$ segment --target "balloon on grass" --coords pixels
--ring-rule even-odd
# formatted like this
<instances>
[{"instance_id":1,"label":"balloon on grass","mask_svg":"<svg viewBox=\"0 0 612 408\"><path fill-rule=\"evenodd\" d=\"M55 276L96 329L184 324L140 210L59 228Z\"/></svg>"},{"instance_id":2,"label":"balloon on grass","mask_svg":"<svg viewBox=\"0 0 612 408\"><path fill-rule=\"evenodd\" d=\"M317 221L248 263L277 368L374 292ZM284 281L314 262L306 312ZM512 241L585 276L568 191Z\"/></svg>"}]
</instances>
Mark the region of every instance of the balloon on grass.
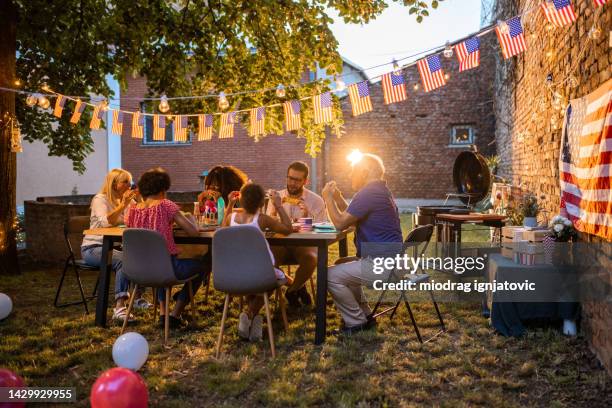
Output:
<instances>
[{"instance_id":1,"label":"balloon on grass","mask_svg":"<svg viewBox=\"0 0 612 408\"><path fill-rule=\"evenodd\" d=\"M140 376L135 372L126 368L116 367L106 371L100 375L92 387L90 397L91 408L146 408L148 405L148 392L146 384Z\"/></svg>"},{"instance_id":2,"label":"balloon on grass","mask_svg":"<svg viewBox=\"0 0 612 408\"><path fill-rule=\"evenodd\" d=\"M12 310L13 305L12 302L11 298L7 295L3 293L0 293L0 320L2 320L8 317Z\"/></svg>"},{"instance_id":3,"label":"balloon on grass","mask_svg":"<svg viewBox=\"0 0 612 408\"><path fill-rule=\"evenodd\" d=\"M135 332L130 332L122 335L115 341L112 351L112 356L114 361L117 366L130 369L136 371L140 369L146 361L149 353L149 349L147 341L143 336Z\"/></svg>"}]
</instances>

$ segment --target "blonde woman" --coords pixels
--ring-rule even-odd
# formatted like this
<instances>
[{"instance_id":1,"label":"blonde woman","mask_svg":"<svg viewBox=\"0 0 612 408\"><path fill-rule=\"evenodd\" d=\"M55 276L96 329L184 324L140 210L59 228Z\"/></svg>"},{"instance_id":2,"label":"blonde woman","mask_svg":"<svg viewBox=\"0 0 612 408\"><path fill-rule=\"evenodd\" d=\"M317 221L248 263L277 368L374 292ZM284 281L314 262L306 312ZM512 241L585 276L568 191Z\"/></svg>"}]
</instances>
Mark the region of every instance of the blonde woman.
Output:
<instances>
[{"instance_id":1,"label":"blonde woman","mask_svg":"<svg viewBox=\"0 0 612 408\"><path fill-rule=\"evenodd\" d=\"M90 229L117 226L123 222L125 209L137 198L137 192L132 189L132 177L130 173L122 169L113 169L107 175L101 189L93 198L91 204ZM113 319L123 323L127 314L126 301L128 297L129 282L122 273L122 251L113 250L112 259L112 267L116 274L115 279L115 295L116 303L113 315ZM82 258L88 265L99 266L101 262L102 252L102 236L85 235L81 247ZM144 299L138 299L134 305L139 308L146 308L151 305Z\"/></svg>"}]
</instances>

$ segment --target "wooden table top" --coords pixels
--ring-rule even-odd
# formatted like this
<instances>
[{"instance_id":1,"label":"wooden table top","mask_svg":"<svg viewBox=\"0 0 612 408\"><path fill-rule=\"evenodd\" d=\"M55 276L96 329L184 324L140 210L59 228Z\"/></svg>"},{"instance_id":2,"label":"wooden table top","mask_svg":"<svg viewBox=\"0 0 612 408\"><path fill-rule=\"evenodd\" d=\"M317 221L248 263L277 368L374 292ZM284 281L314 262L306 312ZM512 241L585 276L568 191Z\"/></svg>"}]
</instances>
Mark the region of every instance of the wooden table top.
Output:
<instances>
[{"instance_id":1,"label":"wooden table top","mask_svg":"<svg viewBox=\"0 0 612 408\"><path fill-rule=\"evenodd\" d=\"M454 221L459 222L463 221L467 222L484 221L501 221L507 218L505 215L493 214L471 213L469 214L437 214L436 218L443 221Z\"/></svg>"},{"instance_id":2,"label":"wooden table top","mask_svg":"<svg viewBox=\"0 0 612 408\"><path fill-rule=\"evenodd\" d=\"M338 240L344 238L348 231L334 232L312 232L298 232L287 235L277 234L266 234L266 238L280 238L289 240L294 239L305 239L328 240ZM107 228L89 229L83 231L83 235L111 236L120 237L126 228L120 227L111 227ZM212 227L201 230L199 236L205 238L212 238L217 228ZM181 230L175 230L173 234L177 237L187 237L187 234Z\"/></svg>"}]
</instances>

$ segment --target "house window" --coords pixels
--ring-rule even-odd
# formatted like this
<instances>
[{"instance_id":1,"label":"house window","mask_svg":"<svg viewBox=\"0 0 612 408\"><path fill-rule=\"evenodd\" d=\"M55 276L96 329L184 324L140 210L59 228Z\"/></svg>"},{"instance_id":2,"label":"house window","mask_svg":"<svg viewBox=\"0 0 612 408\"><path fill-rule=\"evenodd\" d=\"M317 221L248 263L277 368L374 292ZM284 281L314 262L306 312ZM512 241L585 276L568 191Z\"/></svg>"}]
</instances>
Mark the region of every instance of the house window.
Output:
<instances>
[{"instance_id":1,"label":"house window","mask_svg":"<svg viewBox=\"0 0 612 408\"><path fill-rule=\"evenodd\" d=\"M450 146L463 146L470 145L474 143L474 131L473 126L469 125L454 125L451 130L450 141Z\"/></svg>"},{"instance_id":2,"label":"house window","mask_svg":"<svg viewBox=\"0 0 612 408\"><path fill-rule=\"evenodd\" d=\"M190 144L193 136L191 129L188 130L188 134L187 141L174 141L174 124L173 120L166 119L165 140L153 140L153 116L147 115L144 118L144 132L143 145L183 145ZM144 103L141 103L141 112L147 112L147 110Z\"/></svg>"}]
</instances>

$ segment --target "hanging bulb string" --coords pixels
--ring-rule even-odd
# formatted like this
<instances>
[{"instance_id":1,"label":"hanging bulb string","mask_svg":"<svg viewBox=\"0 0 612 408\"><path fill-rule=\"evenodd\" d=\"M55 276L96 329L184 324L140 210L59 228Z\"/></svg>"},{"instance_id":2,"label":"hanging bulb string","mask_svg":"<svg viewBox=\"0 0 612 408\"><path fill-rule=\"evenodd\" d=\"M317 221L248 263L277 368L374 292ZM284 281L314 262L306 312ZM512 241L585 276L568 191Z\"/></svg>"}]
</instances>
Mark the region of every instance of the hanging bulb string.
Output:
<instances>
[{"instance_id":1,"label":"hanging bulb string","mask_svg":"<svg viewBox=\"0 0 612 408\"><path fill-rule=\"evenodd\" d=\"M496 22L476 32L454 41L447 44L452 47L472 37L481 37L495 30L500 22ZM400 62L426 54L428 56L438 54L446 48L447 43L397 59L395 62ZM165 97L167 101L176 100L189 100L211 98L218 98L219 94L211 94L184 96ZM249 90L226 93L226 97L257 93L263 93L277 90L277 86L253 90ZM13 92L19 94L28 94L37 93L42 96L56 96L60 94L51 91L46 93L35 92L12 88L4 87L0 87L0 91ZM127 100L146 101L160 101L162 97L123 97L119 98L102 98L102 100L115 101ZM364 73L371 70L394 64L394 61L376 65L363 69L353 71L349 73L339 74L335 77L340 78L351 75L355 72L359 72ZM505 22L513 18L518 17L523 18L539 8L542 3L526 9L521 13L502 21ZM298 88L313 84L322 82L324 79L316 79L311 81L295 84L286 85L285 88ZM87 100L94 102L98 97L94 96L86 96L62 95L67 98L74 101L78 99L82 101ZM400 70L416 65L417 60L400 66ZM383 76L383 74L368 78L372 81ZM267 105L271 107L279 106L280 104ZM199 114L191 114L183 116L196 116ZM310 97L299 98L302 100L309 99ZM92 102L87 105L96 106ZM584 47L580 52L584 54ZM566 77L562 82L568 81ZM132 111L121 111L130 113ZM591 10L597 12L600 10ZM337 92L332 89L331 92ZM144 115L153 115L144 113Z\"/></svg>"}]
</instances>

